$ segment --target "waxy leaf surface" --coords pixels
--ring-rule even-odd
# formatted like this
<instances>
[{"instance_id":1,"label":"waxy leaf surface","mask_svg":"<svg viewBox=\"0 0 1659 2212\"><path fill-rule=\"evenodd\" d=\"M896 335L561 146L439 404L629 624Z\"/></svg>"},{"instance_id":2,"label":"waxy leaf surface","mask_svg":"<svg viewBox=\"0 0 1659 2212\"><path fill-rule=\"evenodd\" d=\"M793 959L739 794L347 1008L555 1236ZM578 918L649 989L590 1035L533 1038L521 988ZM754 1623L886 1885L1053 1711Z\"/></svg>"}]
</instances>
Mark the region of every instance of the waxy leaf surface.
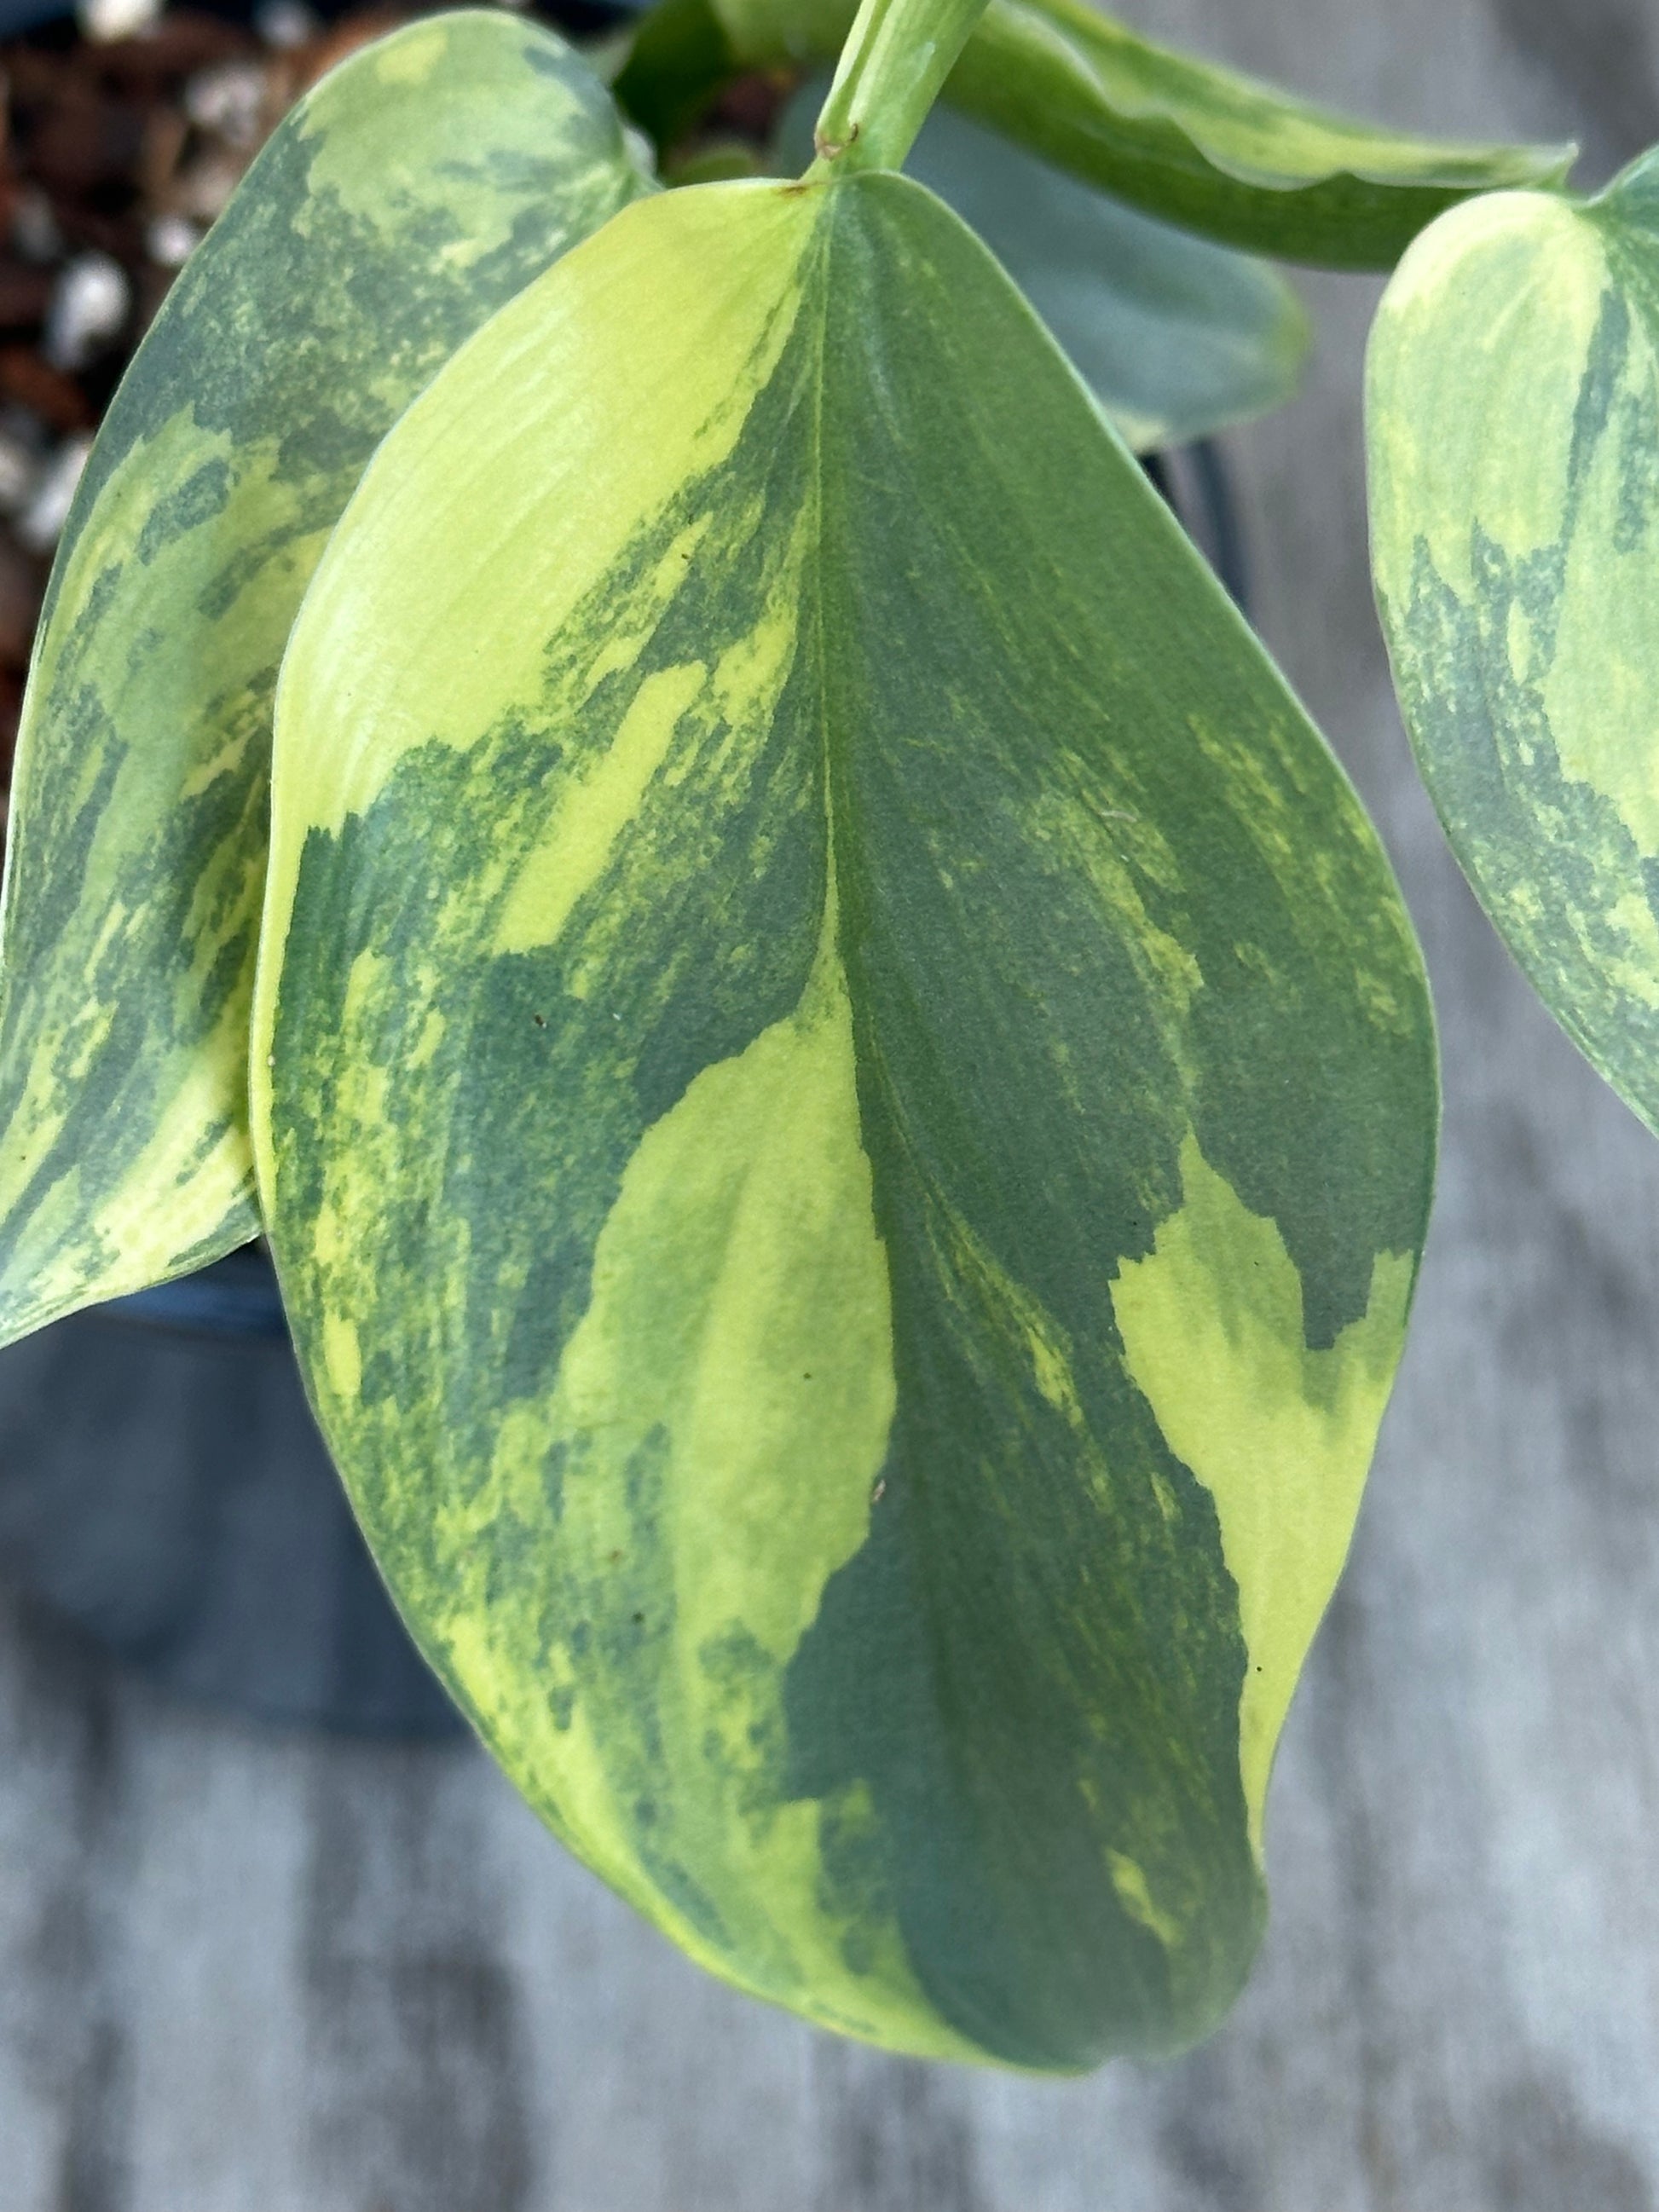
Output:
<instances>
[{"instance_id":1,"label":"waxy leaf surface","mask_svg":"<svg viewBox=\"0 0 1659 2212\"><path fill-rule=\"evenodd\" d=\"M1154 45L1084 0L990 0L944 88L947 100L1059 167L1152 213L1223 240L1283 258L1351 269L1390 269L1415 234L1446 208L1475 192L1559 181L1573 161L1574 147L1473 144L1422 137L1332 112L1223 66ZM665 0L643 23L616 89L625 107L665 145L693 123L723 83L750 67L833 61L854 18L853 0Z\"/></svg>"},{"instance_id":2,"label":"waxy leaf surface","mask_svg":"<svg viewBox=\"0 0 1659 2212\"><path fill-rule=\"evenodd\" d=\"M1201 437L1281 404L1293 394L1308 345L1308 320L1295 294L1279 274L1256 260L1151 218L1089 187L964 116L941 106L930 116L903 167L957 212L991 249L1077 368L1127 442L1142 452ZM771 166L782 175L799 174L812 160L812 127L823 86L817 81L805 87L786 113Z\"/></svg>"},{"instance_id":3,"label":"waxy leaf surface","mask_svg":"<svg viewBox=\"0 0 1659 2212\"><path fill-rule=\"evenodd\" d=\"M1528 194L1498 195L1443 219L1412 250L1384 297L1370 347L1367 411L1374 569L1400 699L1422 770L1457 856L1496 927L1566 1032L1650 1127L1659 1129L1659 166L1650 157L1586 205Z\"/></svg>"},{"instance_id":4,"label":"waxy leaf surface","mask_svg":"<svg viewBox=\"0 0 1659 2212\"><path fill-rule=\"evenodd\" d=\"M326 538L380 438L459 342L556 255L645 186L626 155L615 112L592 72L554 37L499 15L459 13L413 27L353 57L301 102L276 131L169 295L110 408L60 546L30 680L14 779L0 976L0 1341L82 1304L178 1273L248 1238L258 1227L246 1127L246 1030L265 853L271 691L289 628Z\"/></svg>"},{"instance_id":5,"label":"waxy leaf surface","mask_svg":"<svg viewBox=\"0 0 1659 2212\"><path fill-rule=\"evenodd\" d=\"M325 1432L405 1615L509 1773L571 1845L702 1962L817 2021L907 2050L1064 2069L1200 2034L1237 1991L1261 1924L1260 1820L1273 1740L1343 1554L1399 1346L1428 1195L1436 1095L1429 1017L1415 943L1369 825L1321 741L1054 344L976 240L920 185L878 172L823 185L708 185L632 207L496 317L412 408L365 476L297 623L278 695L272 862L254 1020L255 1145L285 1297Z\"/></svg>"}]
</instances>

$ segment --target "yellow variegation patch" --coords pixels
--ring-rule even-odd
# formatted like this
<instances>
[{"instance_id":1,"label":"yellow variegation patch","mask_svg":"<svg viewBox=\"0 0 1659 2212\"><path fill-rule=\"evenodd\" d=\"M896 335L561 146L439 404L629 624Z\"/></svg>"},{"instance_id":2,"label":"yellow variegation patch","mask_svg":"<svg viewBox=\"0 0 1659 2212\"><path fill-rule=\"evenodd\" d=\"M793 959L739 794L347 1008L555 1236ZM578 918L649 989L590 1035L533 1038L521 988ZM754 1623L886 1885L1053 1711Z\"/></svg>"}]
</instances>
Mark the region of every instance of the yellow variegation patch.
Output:
<instances>
[{"instance_id":1,"label":"yellow variegation patch","mask_svg":"<svg viewBox=\"0 0 1659 2212\"><path fill-rule=\"evenodd\" d=\"M1147 1397L1166 1442L1216 1499L1224 1555L1237 1586L1247 1662L1241 1692L1240 1751L1243 1785L1258 1853L1272 1758L1308 1648L1342 1568L1404 1330L1413 1272L1407 1255L1379 1255L1367 1309L1324 1349L1308 1349L1300 1276L1272 1221L1249 1213L1189 1138L1182 1152L1182 1206L1160 1224L1152 1253L1124 1267L1112 1297L1132 1377Z\"/></svg>"}]
</instances>

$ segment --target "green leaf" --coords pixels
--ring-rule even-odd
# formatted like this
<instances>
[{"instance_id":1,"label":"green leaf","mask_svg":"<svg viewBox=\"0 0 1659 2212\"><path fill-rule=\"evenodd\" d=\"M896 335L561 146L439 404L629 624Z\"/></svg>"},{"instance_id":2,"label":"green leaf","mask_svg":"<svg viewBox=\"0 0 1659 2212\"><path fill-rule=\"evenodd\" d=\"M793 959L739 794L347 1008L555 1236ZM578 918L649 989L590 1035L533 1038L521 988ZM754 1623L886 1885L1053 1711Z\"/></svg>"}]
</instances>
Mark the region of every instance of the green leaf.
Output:
<instances>
[{"instance_id":1,"label":"green leaf","mask_svg":"<svg viewBox=\"0 0 1659 2212\"><path fill-rule=\"evenodd\" d=\"M1230 70L1152 45L1083 0L990 0L944 89L948 101L1054 164L1155 215L1230 243L1288 259L1348 269L1389 269L1416 233L1449 206L1476 192L1560 182L1575 158L1576 148L1463 143L1419 137L1332 112ZM665 143L689 127L723 82L752 67L822 63L836 56L854 15L851 0L666 0L644 23L616 89L625 108Z\"/></svg>"},{"instance_id":2,"label":"green leaf","mask_svg":"<svg viewBox=\"0 0 1659 2212\"><path fill-rule=\"evenodd\" d=\"M724 86L745 70L708 0L662 0L640 20L625 60L611 87L623 111L653 140L661 157L671 156L684 137L696 126ZM842 30L850 26L854 10L848 9Z\"/></svg>"},{"instance_id":3,"label":"green leaf","mask_svg":"<svg viewBox=\"0 0 1659 2212\"><path fill-rule=\"evenodd\" d=\"M1230 243L1284 258L1344 269L1389 269L1419 229L1447 207L1470 195L1514 185L1558 183L1571 167L1577 148L1461 143L1417 137L1330 112L1225 68L1158 47L1103 15L1087 0L993 0L947 90L955 103L1048 159L1155 214Z\"/></svg>"},{"instance_id":4,"label":"green leaf","mask_svg":"<svg viewBox=\"0 0 1659 2212\"><path fill-rule=\"evenodd\" d=\"M939 194L991 247L1131 445L1141 452L1200 437L1281 404L1293 394L1310 339L1307 318L1292 289L1266 265L1132 210L1070 178L963 116L941 107L929 117L906 164L907 171ZM817 85L808 84L789 105L781 125L773 166L780 174L797 175L811 159Z\"/></svg>"},{"instance_id":5,"label":"green leaf","mask_svg":"<svg viewBox=\"0 0 1659 2212\"><path fill-rule=\"evenodd\" d=\"M1650 1127L1659 1130L1659 161L1649 155L1588 204L1519 193L1482 200L1435 225L1402 264L1378 314L1368 362L1367 408L1373 555L1377 591L1403 712L1424 775L1460 861L1495 926L1567 1034Z\"/></svg>"},{"instance_id":6,"label":"green leaf","mask_svg":"<svg viewBox=\"0 0 1659 2212\"><path fill-rule=\"evenodd\" d=\"M14 785L0 995L0 1342L81 1305L183 1271L251 1237L258 1228L246 1120L246 1026L265 848L270 698L283 642L311 571L370 453L392 421L462 339L555 256L641 190L607 94L560 40L498 14L474 12L423 22L361 52L325 80L283 123L167 299L109 410L58 553L26 703Z\"/></svg>"},{"instance_id":7,"label":"green leaf","mask_svg":"<svg viewBox=\"0 0 1659 2212\"><path fill-rule=\"evenodd\" d=\"M421 1641L514 1780L571 1846L701 1961L815 2020L902 2049L1062 2069L1190 2040L1236 1992L1260 1929L1259 1825L1274 1738L1344 1553L1400 1342L1429 1193L1436 1098L1430 1014L1414 939L1373 834L1322 741L1048 337L971 233L913 181L870 173L826 185L716 185L634 206L496 316L414 406L377 455L318 573L283 665L253 1064L260 1186L309 1389L381 1565Z\"/></svg>"}]
</instances>

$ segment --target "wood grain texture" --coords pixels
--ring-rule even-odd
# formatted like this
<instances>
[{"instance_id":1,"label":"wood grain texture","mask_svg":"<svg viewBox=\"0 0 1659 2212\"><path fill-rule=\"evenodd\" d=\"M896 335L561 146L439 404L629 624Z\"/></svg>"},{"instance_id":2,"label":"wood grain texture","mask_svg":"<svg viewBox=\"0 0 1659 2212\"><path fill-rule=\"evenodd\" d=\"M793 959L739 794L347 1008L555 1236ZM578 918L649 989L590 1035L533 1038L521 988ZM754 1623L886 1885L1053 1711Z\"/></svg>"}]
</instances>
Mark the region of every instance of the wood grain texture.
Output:
<instances>
[{"instance_id":1,"label":"wood grain texture","mask_svg":"<svg viewBox=\"0 0 1659 2212\"><path fill-rule=\"evenodd\" d=\"M802 2029L700 1977L559 1851L477 1754L372 1747L258 1732L153 1699L14 1609L0 1629L0 2212L1652 2212L1659 2194L1659 1492L1653 1346L1659 1335L1659 1152L1530 1000L1445 854L1393 712L1364 565L1358 424L1358 354L1375 288L1351 279L1310 282L1322 348L1306 397L1238 440L1264 629L1377 810L1426 943L1444 1025L1448 1118L1441 1203L1407 1358L1346 1577L1292 1712L1267 1821L1276 1916L1252 1988L1227 2029L1193 2058L1054 2087L878 2057ZM1181 0L1136 9L1147 28L1423 128L1584 133L1598 178L1658 128L1659 19L1638 0L1596 0L1607 74L1590 75L1529 0ZM0 1471L17 1410L0 1404Z\"/></svg>"}]
</instances>

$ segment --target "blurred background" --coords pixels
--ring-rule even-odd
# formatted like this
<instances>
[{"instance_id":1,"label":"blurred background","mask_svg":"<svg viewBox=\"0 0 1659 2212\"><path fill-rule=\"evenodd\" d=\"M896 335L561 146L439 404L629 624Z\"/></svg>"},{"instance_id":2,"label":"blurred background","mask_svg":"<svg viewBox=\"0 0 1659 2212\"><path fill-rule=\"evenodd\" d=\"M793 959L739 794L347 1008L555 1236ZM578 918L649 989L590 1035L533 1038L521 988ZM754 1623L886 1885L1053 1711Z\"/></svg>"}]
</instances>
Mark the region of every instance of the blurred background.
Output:
<instances>
[{"instance_id":1,"label":"blurred background","mask_svg":"<svg viewBox=\"0 0 1659 2212\"><path fill-rule=\"evenodd\" d=\"M893 2060L835 2041L720 1987L685 1963L555 1844L434 1698L382 1612L252 1283L221 1282L212 1311L75 1322L0 1358L0 2211L3 2212L1654 2212L1659 2172L1659 1149L1573 1053L1512 970L1457 876L1413 775L1390 695L1365 561L1358 378L1376 280L1297 275L1317 337L1298 398L1223 441L1258 625L1357 779L1392 849L1427 951L1442 1017L1447 1106L1440 1199L1409 1347L1346 1577L1314 1652L1281 1753L1267 1832L1274 1918L1251 1989L1223 2032L1187 2060L1060 2085ZM10 129L0 210L0 736L14 716L42 579L80 459L126 347L293 91L399 9L326 18L293 0L167 18L133 41L143 0L92 0L93 60L46 0L0 0L0 63ZM1126 0L1133 22L1353 110L1447 135L1578 137L1591 183L1659 137L1659 4L1619 0Z\"/></svg>"}]
</instances>

